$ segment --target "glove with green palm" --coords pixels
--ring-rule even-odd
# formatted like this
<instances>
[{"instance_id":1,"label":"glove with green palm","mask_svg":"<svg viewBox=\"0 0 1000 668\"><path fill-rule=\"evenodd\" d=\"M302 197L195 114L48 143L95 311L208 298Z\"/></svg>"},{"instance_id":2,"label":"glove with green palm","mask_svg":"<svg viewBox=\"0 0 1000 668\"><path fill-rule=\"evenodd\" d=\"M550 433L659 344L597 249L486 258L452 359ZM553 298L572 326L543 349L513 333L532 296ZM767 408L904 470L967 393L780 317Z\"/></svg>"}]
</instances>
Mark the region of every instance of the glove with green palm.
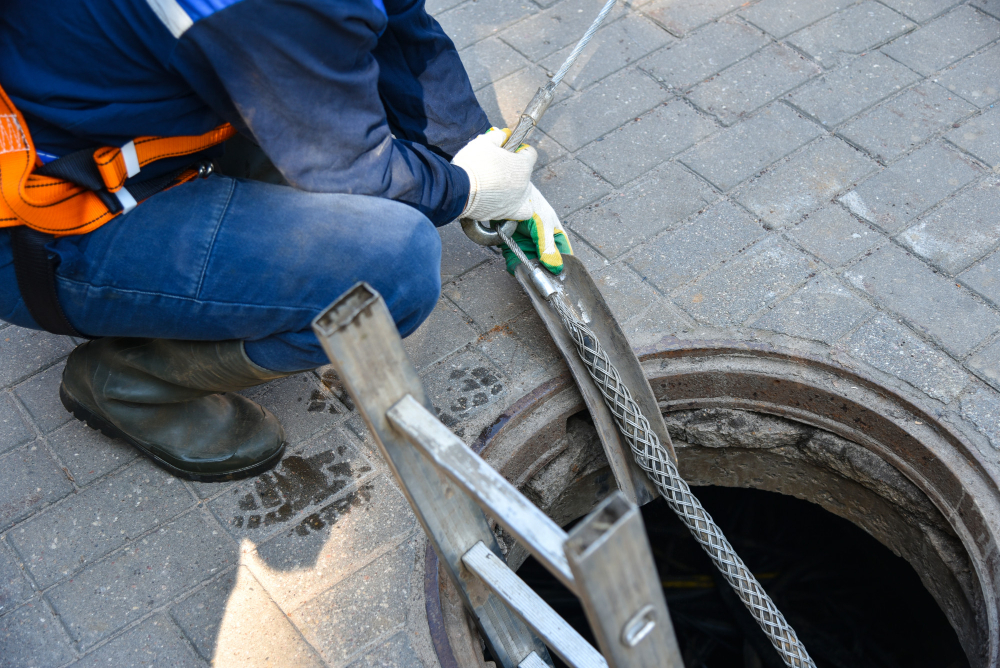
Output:
<instances>
[{"instance_id":1,"label":"glove with green palm","mask_svg":"<svg viewBox=\"0 0 1000 668\"><path fill-rule=\"evenodd\" d=\"M512 238L529 259L537 259L551 272L558 275L563 269L562 253L572 254L571 245L561 225L557 214L533 184L530 184L528 198L531 204L532 218L520 221ZM500 246L505 259L508 272L512 275L520 261L504 244Z\"/></svg>"}]
</instances>

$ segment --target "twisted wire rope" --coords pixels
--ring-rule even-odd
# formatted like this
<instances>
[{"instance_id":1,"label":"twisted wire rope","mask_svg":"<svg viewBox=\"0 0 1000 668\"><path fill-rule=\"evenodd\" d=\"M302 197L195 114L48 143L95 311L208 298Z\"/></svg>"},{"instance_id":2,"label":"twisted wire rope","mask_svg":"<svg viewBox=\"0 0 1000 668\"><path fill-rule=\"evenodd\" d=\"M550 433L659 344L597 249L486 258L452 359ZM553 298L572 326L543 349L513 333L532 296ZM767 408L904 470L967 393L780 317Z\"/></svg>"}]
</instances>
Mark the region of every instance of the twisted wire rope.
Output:
<instances>
[{"instance_id":1,"label":"twisted wire rope","mask_svg":"<svg viewBox=\"0 0 1000 668\"><path fill-rule=\"evenodd\" d=\"M649 476L668 503L710 557L759 624L787 666L791 668L817 668L792 628L728 541L722 531L692 492L636 402L592 330L572 314L556 297L552 303L575 344L579 354L609 407L619 428L629 445L638 464Z\"/></svg>"}]
</instances>

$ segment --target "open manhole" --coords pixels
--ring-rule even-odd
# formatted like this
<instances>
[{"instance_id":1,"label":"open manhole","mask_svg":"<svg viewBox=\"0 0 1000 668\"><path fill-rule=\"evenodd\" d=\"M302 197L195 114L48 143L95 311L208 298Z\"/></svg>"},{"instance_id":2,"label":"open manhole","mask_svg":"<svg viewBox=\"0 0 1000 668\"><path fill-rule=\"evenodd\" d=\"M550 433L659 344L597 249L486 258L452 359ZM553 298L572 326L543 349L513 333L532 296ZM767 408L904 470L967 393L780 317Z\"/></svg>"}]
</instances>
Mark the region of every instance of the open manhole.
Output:
<instances>
[{"instance_id":1,"label":"open manhole","mask_svg":"<svg viewBox=\"0 0 1000 668\"><path fill-rule=\"evenodd\" d=\"M889 389L869 375L802 352L739 343L673 341L643 352L642 363L670 427L682 473L804 639L821 668L846 666L980 668L998 665L998 557L995 540L1000 526L1000 493L978 450L901 389ZM590 511L614 486L599 442L570 377L555 378L515 404L475 444L484 457L561 525L567 526ZM687 667L779 666L725 587L667 506L658 500L643 511ZM488 659L449 582L429 558L427 613L439 658L444 668L481 668ZM586 628L571 596L534 564L520 546L501 534L509 563L565 616Z\"/></svg>"}]
</instances>

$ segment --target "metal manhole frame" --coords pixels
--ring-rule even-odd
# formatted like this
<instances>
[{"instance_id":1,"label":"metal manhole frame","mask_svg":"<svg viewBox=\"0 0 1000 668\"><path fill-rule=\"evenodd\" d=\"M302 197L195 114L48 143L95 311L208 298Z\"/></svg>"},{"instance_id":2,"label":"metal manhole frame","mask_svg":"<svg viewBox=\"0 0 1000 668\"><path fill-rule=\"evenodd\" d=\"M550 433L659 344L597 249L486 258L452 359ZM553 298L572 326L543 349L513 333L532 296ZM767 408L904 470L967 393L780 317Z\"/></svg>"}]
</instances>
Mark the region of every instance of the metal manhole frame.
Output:
<instances>
[{"instance_id":1,"label":"metal manhole frame","mask_svg":"<svg viewBox=\"0 0 1000 668\"><path fill-rule=\"evenodd\" d=\"M981 640L978 656L969 656L972 666L994 666L1000 659L1000 501L1000 480L971 439L946 420L949 416L899 380L818 345L782 337L744 341L721 338L681 339L669 336L636 351L663 412L701 408L743 409L785 417L831 432L868 449L887 461L927 495L958 535L979 583L979 607L986 617L977 621ZM568 372L545 382L506 409L479 437L472 448L498 463L501 472L519 487L548 462L530 443L533 439L550 440L558 433L560 419L585 408ZM459 668L446 634L436 556L428 546L425 564L425 603L433 643L442 668Z\"/></svg>"}]
</instances>

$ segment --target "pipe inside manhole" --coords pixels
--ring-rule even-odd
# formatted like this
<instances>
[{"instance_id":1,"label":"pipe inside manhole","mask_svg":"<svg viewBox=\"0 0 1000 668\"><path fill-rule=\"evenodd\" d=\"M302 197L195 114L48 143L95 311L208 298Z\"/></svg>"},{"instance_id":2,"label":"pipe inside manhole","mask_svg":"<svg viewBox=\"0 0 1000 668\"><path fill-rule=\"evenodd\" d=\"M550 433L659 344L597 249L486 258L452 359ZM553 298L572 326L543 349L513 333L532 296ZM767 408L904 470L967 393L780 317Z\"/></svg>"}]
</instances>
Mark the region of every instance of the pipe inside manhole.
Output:
<instances>
[{"instance_id":1,"label":"pipe inside manhole","mask_svg":"<svg viewBox=\"0 0 1000 668\"><path fill-rule=\"evenodd\" d=\"M778 500L751 502L793 517L785 527L792 537L798 525L842 518L883 546L877 559L911 567L910 594L928 594L948 624L970 667L997 666L1000 563L996 548L1000 511L998 486L978 449L961 434L934 417L939 411L915 394L870 370L842 368L818 351L725 341L666 341L642 352L643 366L675 438L682 473L693 486L723 488L707 490L706 501L718 494L722 508L737 502L725 495L755 494ZM614 485L572 379L567 376L551 380L510 407L475 445L486 459L564 526L587 513ZM428 617L441 664L446 668L482 668L484 655L450 586L434 567L428 585ZM949 640L942 640L942 663L912 664L957 668L965 663L948 655ZM510 544L508 561L518 567L527 556L517 544ZM752 532L750 543L768 538ZM894 665L873 660L865 665ZM840 522L838 532L853 528Z\"/></svg>"}]
</instances>

